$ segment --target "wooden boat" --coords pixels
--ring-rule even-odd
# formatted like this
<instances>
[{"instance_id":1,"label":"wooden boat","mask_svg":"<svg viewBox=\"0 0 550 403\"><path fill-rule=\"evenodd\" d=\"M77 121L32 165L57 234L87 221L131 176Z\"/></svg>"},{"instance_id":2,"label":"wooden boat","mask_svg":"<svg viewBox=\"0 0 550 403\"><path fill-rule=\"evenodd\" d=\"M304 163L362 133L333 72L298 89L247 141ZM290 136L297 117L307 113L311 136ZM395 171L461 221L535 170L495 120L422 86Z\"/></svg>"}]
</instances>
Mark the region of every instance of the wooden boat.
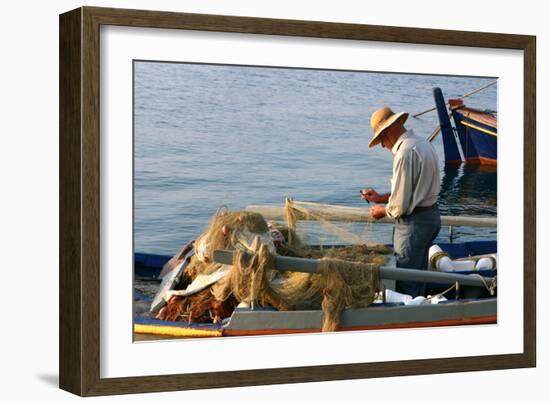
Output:
<instances>
[{"instance_id":1,"label":"wooden boat","mask_svg":"<svg viewBox=\"0 0 550 403\"><path fill-rule=\"evenodd\" d=\"M478 292L483 288L476 288L476 298L464 298L452 299L438 304L416 305L409 305L390 303L378 303L362 309L348 309L342 314L340 331L409 328L479 324L495 324L497 319L497 298L486 293ZM171 322L152 319L146 315L136 315L134 319L134 331L137 335L142 334L175 337L209 337L307 333L320 332L322 321L322 310L279 311L262 308L237 308L230 317L217 324ZM134 271L135 278L140 279L157 280L163 265L169 260L170 256L136 253ZM467 256L480 255L496 252L496 241L478 241L474 242L439 244L453 259ZM436 293L447 287L443 282L427 284L431 293ZM149 305L153 299L136 291L135 299ZM495 270L474 272L477 276L490 277L495 276ZM469 288L465 287L462 292L467 297ZM449 297L458 297L454 294Z\"/></svg>"},{"instance_id":2,"label":"wooden boat","mask_svg":"<svg viewBox=\"0 0 550 403\"><path fill-rule=\"evenodd\" d=\"M433 92L441 130L446 164L461 164L463 160L467 164L497 167L497 117L489 112L471 108L465 106L462 99L450 99L448 103L451 115L447 112L447 107L440 88L434 88ZM462 157L459 151L455 137L455 130L457 135L462 153ZM448 117L452 116L454 123L454 129Z\"/></svg>"}]
</instances>

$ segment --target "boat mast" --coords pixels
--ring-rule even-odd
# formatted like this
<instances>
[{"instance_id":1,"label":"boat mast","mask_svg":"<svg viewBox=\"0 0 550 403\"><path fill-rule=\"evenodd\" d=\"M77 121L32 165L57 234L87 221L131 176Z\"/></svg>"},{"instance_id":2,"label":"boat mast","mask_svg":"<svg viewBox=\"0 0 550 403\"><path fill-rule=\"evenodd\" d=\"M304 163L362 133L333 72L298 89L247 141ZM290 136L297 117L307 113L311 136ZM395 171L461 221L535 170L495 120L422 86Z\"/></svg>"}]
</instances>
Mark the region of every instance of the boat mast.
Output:
<instances>
[{"instance_id":1,"label":"boat mast","mask_svg":"<svg viewBox=\"0 0 550 403\"><path fill-rule=\"evenodd\" d=\"M446 105L440 87L433 88L433 93L441 129L444 149L445 163L454 165L461 164L462 160L456 141L453 130L446 107Z\"/></svg>"}]
</instances>

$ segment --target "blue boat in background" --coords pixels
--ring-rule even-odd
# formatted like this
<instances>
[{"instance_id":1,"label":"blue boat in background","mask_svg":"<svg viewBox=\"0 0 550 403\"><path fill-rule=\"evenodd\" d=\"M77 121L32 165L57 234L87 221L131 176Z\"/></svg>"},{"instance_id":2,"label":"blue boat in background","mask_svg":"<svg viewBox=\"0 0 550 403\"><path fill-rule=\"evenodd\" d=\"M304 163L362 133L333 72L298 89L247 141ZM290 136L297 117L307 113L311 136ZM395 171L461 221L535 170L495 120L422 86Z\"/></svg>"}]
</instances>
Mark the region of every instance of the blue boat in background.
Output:
<instances>
[{"instance_id":1,"label":"blue boat in background","mask_svg":"<svg viewBox=\"0 0 550 403\"><path fill-rule=\"evenodd\" d=\"M497 118L493 113L466 107L461 99L450 99L448 103L450 114L447 110L447 104L444 99L440 88L434 88L433 92L443 140L445 163L451 165L464 163L468 164L493 167L497 167ZM450 120L451 115L454 122L454 128ZM457 144L456 136L460 145L460 152Z\"/></svg>"}]
</instances>

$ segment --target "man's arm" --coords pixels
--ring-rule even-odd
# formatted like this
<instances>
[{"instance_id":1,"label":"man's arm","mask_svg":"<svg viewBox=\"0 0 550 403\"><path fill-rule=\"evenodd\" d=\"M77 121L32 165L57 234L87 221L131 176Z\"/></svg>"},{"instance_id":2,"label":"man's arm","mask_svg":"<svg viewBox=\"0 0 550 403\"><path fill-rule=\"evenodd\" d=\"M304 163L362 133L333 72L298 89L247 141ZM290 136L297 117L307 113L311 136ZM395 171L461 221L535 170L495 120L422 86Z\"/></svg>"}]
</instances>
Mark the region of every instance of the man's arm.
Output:
<instances>
[{"instance_id":1,"label":"man's arm","mask_svg":"<svg viewBox=\"0 0 550 403\"><path fill-rule=\"evenodd\" d=\"M386 206L386 214L392 218L397 218L407 213L412 198L414 169L413 168L413 160L414 156L409 153L398 158L394 158L393 174L392 181L392 192Z\"/></svg>"},{"instance_id":2,"label":"man's arm","mask_svg":"<svg viewBox=\"0 0 550 403\"><path fill-rule=\"evenodd\" d=\"M371 188L366 188L361 191L362 196L362 199L371 202L383 204L383 203L387 203L392 193L388 193L380 194L373 189Z\"/></svg>"}]
</instances>

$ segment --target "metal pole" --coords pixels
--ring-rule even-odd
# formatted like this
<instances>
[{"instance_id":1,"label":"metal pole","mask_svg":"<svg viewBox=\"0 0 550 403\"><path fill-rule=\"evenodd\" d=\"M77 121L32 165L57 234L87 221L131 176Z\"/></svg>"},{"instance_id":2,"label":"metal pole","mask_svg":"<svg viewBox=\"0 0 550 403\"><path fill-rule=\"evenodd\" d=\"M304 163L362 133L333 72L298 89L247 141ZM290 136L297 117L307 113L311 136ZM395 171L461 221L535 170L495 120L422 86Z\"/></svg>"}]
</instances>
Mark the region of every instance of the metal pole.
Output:
<instances>
[{"instance_id":1,"label":"metal pole","mask_svg":"<svg viewBox=\"0 0 550 403\"><path fill-rule=\"evenodd\" d=\"M379 272L380 278L390 280L411 281L428 283L447 284L452 284L456 282L466 286L485 287L494 280L491 278L483 278L479 276L472 276L452 273L448 273L414 269L404 268L380 267ZM292 271L308 273L319 273L319 266L320 260L316 259L299 258L283 256L275 256L275 269L282 271ZM214 261L218 263L232 265L234 252L225 250L216 250L213 255Z\"/></svg>"},{"instance_id":2,"label":"metal pole","mask_svg":"<svg viewBox=\"0 0 550 403\"><path fill-rule=\"evenodd\" d=\"M487 84L477 89L465 94L457 98L462 99L468 97L485 89L497 83L497 81L495 81ZM413 117L416 118L422 115L432 111L436 109L436 107L434 107L423 111L419 113L414 114Z\"/></svg>"}]
</instances>

